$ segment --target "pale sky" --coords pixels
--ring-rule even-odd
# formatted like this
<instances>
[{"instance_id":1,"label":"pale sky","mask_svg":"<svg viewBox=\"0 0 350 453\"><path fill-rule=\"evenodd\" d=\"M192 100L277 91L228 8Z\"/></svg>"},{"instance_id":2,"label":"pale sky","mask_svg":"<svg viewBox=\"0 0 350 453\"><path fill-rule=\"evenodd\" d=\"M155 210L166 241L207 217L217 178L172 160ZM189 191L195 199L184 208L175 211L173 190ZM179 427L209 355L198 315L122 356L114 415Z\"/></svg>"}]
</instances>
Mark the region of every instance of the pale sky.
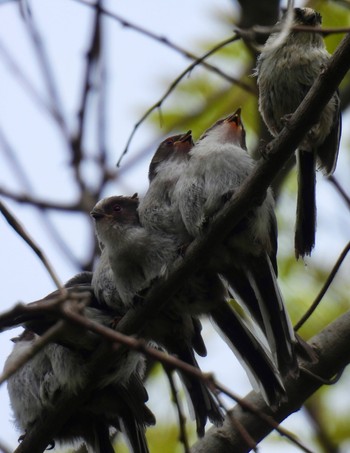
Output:
<instances>
[{"instance_id":1,"label":"pale sky","mask_svg":"<svg viewBox=\"0 0 350 453\"><path fill-rule=\"evenodd\" d=\"M116 162L134 125L146 109L157 101L164 93L167 81L171 81L189 64L188 60L168 48L114 22L109 21L107 30L108 82L110 89L109 120L107 126L111 162ZM62 151L62 140L46 113L30 97L5 63L0 52L0 127L16 151L18 158L28 174L37 196L58 201L71 201L74 196L70 173L66 171L69 156ZM89 9L73 0L32 0L31 4L48 52L57 83L62 106L73 123L81 74L83 53L86 48L89 35ZM231 0L217 0L214 5L211 0L148 0L129 0L122 3L111 0L104 5L125 18L171 40L200 56L199 42L216 42L229 37L229 29L222 30L214 18L216 11L231 13L232 5ZM45 268L32 251L14 232L0 215L2 296L1 311L8 309L18 301L28 302L40 298L55 288ZM18 12L18 5L13 2L0 2L0 44L4 45L41 94L45 93L34 56ZM242 396L250 390L250 385L243 371L216 333L207 325L209 358L200 361L204 370L214 371L217 378ZM42 227L40 217L33 214L32 208L1 199L15 212L28 231L46 253L62 281L66 280L76 272ZM88 226L75 217L52 213L52 218L64 233L68 243L79 257L84 257ZM114 186L110 186L107 195L114 193L129 195L145 190L147 182L147 166L152 150L149 154ZM15 449L19 434L12 424L6 385L0 387L0 440ZM139 128L129 152L129 157L158 140L162 133L148 123ZM21 187L0 147L0 186L17 191ZM292 415L285 424L287 428L295 431L306 441L310 441L310 430L301 415ZM15 335L15 330L1 334L0 369L13 346L9 339ZM171 403L164 404L157 401L158 390L150 387L150 406L157 414L167 414ZM274 446L268 442L264 442L260 453L282 452L287 453L297 450L284 441ZM93 179L92 168L87 170Z\"/></svg>"}]
</instances>

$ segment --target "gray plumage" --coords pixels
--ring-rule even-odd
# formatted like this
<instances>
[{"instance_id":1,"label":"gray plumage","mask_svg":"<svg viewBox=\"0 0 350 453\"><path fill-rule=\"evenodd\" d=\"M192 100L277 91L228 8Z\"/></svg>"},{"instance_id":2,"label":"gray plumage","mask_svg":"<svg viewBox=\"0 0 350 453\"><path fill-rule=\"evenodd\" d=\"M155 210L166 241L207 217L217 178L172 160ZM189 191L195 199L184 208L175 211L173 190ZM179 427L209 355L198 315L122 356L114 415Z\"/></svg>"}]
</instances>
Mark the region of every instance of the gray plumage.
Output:
<instances>
[{"instance_id":1,"label":"gray plumage","mask_svg":"<svg viewBox=\"0 0 350 453\"><path fill-rule=\"evenodd\" d=\"M144 358L135 351L127 351L120 355L114 355L109 351L108 356L109 364L104 370L93 370L95 378L93 390L88 399L72 413L70 417L54 437L58 442L71 442L76 439L85 441L94 453L110 453L114 451L109 438L110 430L123 430L128 437L134 453L147 453L148 449L144 432L147 425L154 424L154 416L145 405L147 393L142 384L141 379L144 367ZM43 419L47 411L52 410L62 397L67 398L74 395L84 388L91 373L94 361L102 359L106 353L106 346L99 335L69 325L57 339L38 352L35 356L8 379L8 389L12 408L14 413L16 425L22 432L29 432L33 425ZM84 272L70 279L66 284L68 290L76 294L83 290L91 296L89 305L84 308L85 315L90 319L111 328L115 321L114 313L95 299L91 285L92 273ZM6 361L5 369L12 364L27 350L31 347L38 335L27 328L15 341L14 349ZM56 318L50 317L49 312L41 316L30 317L30 313L15 320L16 324L20 323L33 328L38 332L43 333L54 324ZM60 294L56 291L35 304L48 302Z\"/></svg>"},{"instance_id":2,"label":"gray plumage","mask_svg":"<svg viewBox=\"0 0 350 453\"><path fill-rule=\"evenodd\" d=\"M134 432L134 438L129 439L135 453L148 453L148 448L144 436L145 425L154 424L154 417L144 404L147 399L147 394L137 374L132 374L122 381L114 381L110 384L94 390L87 401L77 408L54 437L54 441L65 442L72 442L76 440L84 440L94 453L106 453L114 451L109 439L109 430L122 430L123 424L126 424L126 433ZM83 388L90 373L90 363L87 356L57 344L52 343L47 345L7 380L8 390L17 428L22 432L28 432L37 423L44 420L47 411L52 411L62 398L67 398L74 395ZM24 352L30 348L38 336L29 330L25 330L15 341L15 347L5 363L5 370L19 359Z\"/></svg>"},{"instance_id":3,"label":"gray plumage","mask_svg":"<svg viewBox=\"0 0 350 453\"><path fill-rule=\"evenodd\" d=\"M205 315L209 316L211 320L225 341L240 360L256 390L260 390L270 405L278 405L285 393L279 374L268 352L235 312L227 302L228 294L218 275L214 272L201 270L191 275L191 284L185 286L185 297L178 297L176 301L178 311L189 313L195 317ZM175 188L178 181L187 170L189 162L189 152L194 147L190 131L185 134L178 136L170 137L161 143L151 161L149 169L150 185L138 208L141 223L148 231L175 235L182 251L191 240L191 234L187 231L178 206ZM239 143L242 148L246 149L244 129L239 135Z\"/></svg>"},{"instance_id":4,"label":"gray plumage","mask_svg":"<svg viewBox=\"0 0 350 453\"><path fill-rule=\"evenodd\" d=\"M103 252L108 254L110 266L113 272L114 282L123 303L128 307L136 306L139 299L151 286L157 278L167 275L168 270L178 256L178 245L176 237L159 232L153 232L145 229L140 223L137 210L139 200L135 197L123 197L119 196L100 200L90 214L95 218L97 235L104 248ZM170 299L164 307L154 316L148 318L141 333L145 339L155 342L184 361L198 367L194 354L194 350L201 355L206 355L205 347L200 335L200 324L198 320L194 319L187 313L177 309L179 298L187 297L181 289L177 296ZM190 398L197 424L197 434L203 436L207 418L216 424L221 424L223 420L222 414L215 400L206 387L196 379L180 372L182 378Z\"/></svg>"},{"instance_id":5,"label":"gray plumage","mask_svg":"<svg viewBox=\"0 0 350 453\"><path fill-rule=\"evenodd\" d=\"M277 243L277 227L274 211L273 195L268 191L262 204L254 208L239 222L223 245L217 249L208 264L217 272L221 272L229 282L239 300L247 306L255 320L266 333L272 352L275 356L280 370L284 374L296 371L297 365L294 350L294 333L276 281L277 269L276 261ZM240 186L256 165L242 145L244 141L244 128L238 111L232 115L218 122L206 131L190 153L190 160L186 170L179 179L175 191L182 218L189 233L194 237L200 235L207 224L217 215L224 204Z\"/></svg>"},{"instance_id":6,"label":"gray plumage","mask_svg":"<svg viewBox=\"0 0 350 453\"><path fill-rule=\"evenodd\" d=\"M185 242L189 240L189 236L183 223L179 211L173 201L173 194L176 183L186 167L189 159L189 152L193 145L191 130L185 134L173 136L168 138L161 143L151 161L149 168L149 178L150 184L145 196L140 200L138 211L141 223L143 226L152 231L158 231L176 235L179 240Z\"/></svg>"},{"instance_id":7,"label":"gray plumage","mask_svg":"<svg viewBox=\"0 0 350 453\"><path fill-rule=\"evenodd\" d=\"M259 89L259 110L271 134L275 136L283 129L287 117L295 111L304 98L316 79L327 64L330 56L327 51L321 33L299 32L291 30L283 40L278 33L272 34L266 42L264 49L258 59L256 72ZM316 181L316 161L326 177L334 173L337 161L341 129L340 99L337 91L321 113L317 123L313 126L300 144L297 151L298 187L295 245L296 257L310 255L315 243L316 217L315 187ZM321 15L310 8L294 8L293 25L321 26ZM284 18L279 24L284 25Z\"/></svg>"}]
</instances>

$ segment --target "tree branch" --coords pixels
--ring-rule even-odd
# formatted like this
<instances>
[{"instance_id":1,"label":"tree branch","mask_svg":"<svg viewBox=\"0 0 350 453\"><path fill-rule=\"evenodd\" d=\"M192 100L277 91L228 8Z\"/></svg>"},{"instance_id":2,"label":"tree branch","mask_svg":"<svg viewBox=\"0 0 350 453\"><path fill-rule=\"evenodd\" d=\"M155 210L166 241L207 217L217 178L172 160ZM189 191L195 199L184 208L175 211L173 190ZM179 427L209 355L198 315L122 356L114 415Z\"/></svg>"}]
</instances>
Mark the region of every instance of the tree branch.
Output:
<instances>
[{"instance_id":1,"label":"tree branch","mask_svg":"<svg viewBox=\"0 0 350 453\"><path fill-rule=\"evenodd\" d=\"M348 346L350 341L350 311L333 322L311 340L311 344L318 351L319 359L316 364L303 363L303 366L315 374L329 379L350 363L350 351ZM260 396L252 392L244 399L263 413L271 415L279 423L291 414L299 410L305 400L313 394L322 384L318 381L311 378L306 374L301 374L297 380L290 379L285 382L289 401L281 406L274 414ZM246 445L242 443L239 433L232 429L231 424L226 420L223 428L211 428L204 438L196 443L190 453L201 453L212 451L219 453L230 451L237 453L245 453L249 451ZM271 427L266 425L262 420L237 405L233 410L234 415L258 443L271 432Z\"/></svg>"}]
</instances>

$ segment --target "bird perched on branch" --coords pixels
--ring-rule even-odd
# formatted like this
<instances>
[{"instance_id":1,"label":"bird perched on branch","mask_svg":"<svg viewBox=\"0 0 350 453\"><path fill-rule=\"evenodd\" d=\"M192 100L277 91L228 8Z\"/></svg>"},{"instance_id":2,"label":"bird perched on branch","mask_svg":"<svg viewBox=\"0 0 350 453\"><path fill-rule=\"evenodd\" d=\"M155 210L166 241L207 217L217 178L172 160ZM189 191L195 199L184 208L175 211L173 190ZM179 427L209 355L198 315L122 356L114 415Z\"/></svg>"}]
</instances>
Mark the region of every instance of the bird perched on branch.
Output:
<instances>
[{"instance_id":1,"label":"bird perched on branch","mask_svg":"<svg viewBox=\"0 0 350 453\"><path fill-rule=\"evenodd\" d=\"M169 267L174 261L178 255L178 243L172 236L159 232L148 232L140 223L138 213L138 199L136 195L129 197L115 196L100 200L90 213L95 220L97 237L103 246L103 254L108 254L109 264L113 272L114 283L117 289L123 304L127 307L137 306L137 301L150 287L155 280L166 274ZM200 335L200 322L188 314L174 310L172 298L156 314L151 313L143 325L141 332L135 332L146 339L155 342L180 359L198 368L194 354L194 350L201 355L206 355L205 346ZM204 428L208 417L214 423L218 425L224 421L220 408L208 389L202 382L180 371L180 375L191 400L197 425L197 432L199 436L204 435Z\"/></svg>"},{"instance_id":2,"label":"bird perched on branch","mask_svg":"<svg viewBox=\"0 0 350 453\"><path fill-rule=\"evenodd\" d=\"M259 89L259 109L266 125L273 136L277 136L284 127L289 116L294 112L305 97L307 93L328 62L330 55L327 51L321 34L316 32L292 30L292 26L320 27L322 19L319 13L310 8L296 8L292 11L293 17L291 24L288 23L289 15L288 11L279 23L282 28L281 32L277 32L270 35L258 59L256 72ZM298 188L295 237L295 253L297 258L310 255L315 244L316 218L316 202L315 198L316 172L316 161L326 177L332 175L336 167L341 133L341 119L339 95L337 91L322 112L320 112L316 122L299 145L297 153Z\"/></svg>"},{"instance_id":3,"label":"bird perched on branch","mask_svg":"<svg viewBox=\"0 0 350 453\"><path fill-rule=\"evenodd\" d=\"M180 310L186 311L196 317L203 315L209 316L214 325L219 331L225 341L238 357L246 371L255 389L260 390L268 403L276 406L284 396L285 392L278 371L273 363L269 354L259 340L227 302L228 294L216 272L208 271L202 268L191 276L191 285L186 285L186 291L187 297L181 298L183 305L178 305ZM144 197L140 202L138 209L141 223L150 233L159 232L175 236L182 251L192 239L182 219L175 191L176 183L186 171L189 164L190 152L194 145L190 130L186 134L170 137L161 143L151 161L149 168L150 185ZM245 135L243 130L241 137L241 145L245 148Z\"/></svg>"},{"instance_id":4,"label":"bird perched on branch","mask_svg":"<svg viewBox=\"0 0 350 453\"><path fill-rule=\"evenodd\" d=\"M100 337L83 329L71 327L62 331L60 335L38 352L8 379L8 389L17 427L27 434L38 423L44 421L47 413L54 410L61 401L73 397L84 389L93 374L93 384L90 391L57 430L53 437L56 442L71 442L78 438L84 440L94 453L110 453L114 452L110 439L110 431L122 431L126 434L134 453L149 453L145 435L145 427L155 423L154 417L145 404L148 398L147 393L141 381L144 361L142 356L133 351L124 354L116 361L110 350ZM5 371L19 360L23 354L30 350L39 336L27 328L20 336L14 339L15 347L5 363ZM22 321L25 325L30 326L43 333L56 322L56 318L43 310L41 316L28 312L25 316L16 318L16 323ZM66 288L76 295L83 289L93 298L91 283L91 273L85 272L74 277L66 283ZM113 315L111 311L105 311L98 305L86 307L88 318L107 326L113 323ZM56 300L60 293L56 291L43 300L35 302L36 306L47 304ZM108 366L94 368L95 363L105 363L108 355Z\"/></svg>"},{"instance_id":5,"label":"bird perched on branch","mask_svg":"<svg viewBox=\"0 0 350 453\"><path fill-rule=\"evenodd\" d=\"M194 144L190 130L186 133L169 137L160 144L153 157L149 166L149 180L150 184L145 196L140 200L138 211L141 223L143 226L152 231L159 231L175 235L184 243L190 239L185 228L176 205L174 203L173 194L175 187L177 181L186 167L189 159L189 153Z\"/></svg>"},{"instance_id":6,"label":"bird perched on branch","mask_svg":"<svg viewBox=\"0 0 350 453\"><path fill-rule=\"evenodd\" d=\"M155 423L154 416L145 405L148 397L139 376L134 373L123 383L114 382L101 388L97 386L83 403L75 409L54 435L54 440L61 442L71 442L77 439L83 439L94 453L114 453L110 438L110 429L124 432L128 438L134 453L148 453L148 448L144 433L145 427ZM83 388L90 373L89 362L85 355L54 343L50 343L42 349L13 375L8 380L8 390L16 424L21 431L27 433L38 423L43 421L49 411L53 411L56 405L64 399L77 394ZM9 366L13 366L23 353L29 350L38 336L33 332L26 330L15 340L14 349L8 358L5 365L5 371Z\"/></svg>"},{"instance_id":7,"label":"bird perched on branch","mask_svg":"<svg viewBox=\"0 0 350 453\"><path fill-rule=\"evenodd\" d=\"M265 194L260 194L261 204L253 208L241 219L221 246L219 245L206 265L223 275L229 283L240 301L247 306L256 322L260 325L265 333L280 370L284 375L296 372L297 364L294 348L294 333L276 280L277 272L276 256L277 248L277 226L272 195L270 191ZM189 234L193 237L203 234L208 223L215 218L229 198L237 191L254 168L255 163L246 151L244 129L239 108L234 114L218 121L205 132L190 152L190 159L186 169L178 180L174 195L177 199L183 221Z\"/></svg>"}]
</instances>

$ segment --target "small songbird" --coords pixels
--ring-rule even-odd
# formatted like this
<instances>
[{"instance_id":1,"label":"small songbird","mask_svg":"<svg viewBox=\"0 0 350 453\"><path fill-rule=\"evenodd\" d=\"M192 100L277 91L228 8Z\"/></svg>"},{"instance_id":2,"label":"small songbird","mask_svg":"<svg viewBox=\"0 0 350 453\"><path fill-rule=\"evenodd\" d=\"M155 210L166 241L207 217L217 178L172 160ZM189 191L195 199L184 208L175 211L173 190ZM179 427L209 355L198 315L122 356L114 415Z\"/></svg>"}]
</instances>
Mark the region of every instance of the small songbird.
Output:
<instances>
[{"instance_id":1,"label":"small songbird","mask_svg":"<svg viewBox=\"0 0 350 453\"><path fill-rule=\"evenodd\" d=\"M187 312L196 317L204 315L208 316L225 341L240 360L247 373L254 388L262 393L267 402L272 405L278 405L285 395L285 391L278 372L269 354L258 339L227 302L228 294L219 277L215 272L202 270L191 275L191 285L186 285L186 297L177 298L177 305L179 309ZM174 235L178 241L179 246L183 251L192 239L183 222L176 197L174 193L177 182L188 166L189 158L189 153L194 145L190 131L183 135L171 137L162 142L151 161L149 168L150 185L144 197L140 202L138 209L141 224L150 232L159 232ZM240 145L246 150L245 133L242 129L240 136Z\"/></svg>"},{"instance_id":2,"label":"small songbird","mask_svg":"<svg viewBox=\"0 0 350 453\"><path fill-rule=\"evenodd\" d=\"M169 351L188 363L195 365L192 349L203 356L193 342L193 321L203 314L210 316L230 346L241 360L256 388L260 388L266 400L273 404L278 404L285 391L277 369L265 348L249 330L227 303L225 299L227 293L219 276L212 272L203 271L193 274L182 286L179 290L165 305L162 320L157 316L153 323L149 320L142 334L148 338L159 343ZM137 202L135 198L112 197L100 201L91 213L95 218L98 237L104 245L103 252L108 252L120 294L124 294L123 285L130 294L125 303L130 303L132 294L144 289L156 278L162 275L162 270L172 264L176 257L177 250L176 239L160 231L151 231L140 225L132 211L136 212ZM196 412L203 405L198 397L199 393L194 391L194 382L189 393ZM205 418L196 413L198 427L205 426ZM193 399L193 395L197 395L197 404ZM142 284L142 276L146 282ZM128 267L134 271L127 271ZM124 276L122 281L120 275Z\"/></svg>"},{"instance_id":3,"label":"small songbird","mask_svg":"<svg viewBox=\"0 0 350 453\"><path fill-rule=\"evenodd\" d=\"M159 146L151 161L149 168L149 179L150 185L145 195L140 201L138 209L141 224L150 230L166 232L166 233L173 234L182 239L184 243L189 239L188 235L178 211L173 202L173 192L177 181L187 165L189 158L189 152L194 144L190 130L187 133L170 137L163 141Z\"/></svg>"},{"instance_id":4,"label":"small songbird","mask_svg":"<svg viewBox=\"0 0 350 453\"><path fill-rule=\"evenodd\" d=\"M274 212L274 201L270 189L261 204L251 209L248 213L233 229L229 236L218 249L206 265L220 273L227 279L239 301L246 305L255 320L265 332L272 351L276 358L279 369L283 375L296 372L297 364L294 348L294 334L277 282L277 265L276 261L277 243L277 224ZM191 237L199 236L207 225L220 211L226 201L238 190L245 179L254 169L255 163L245 150L245 134L239 110L224 119L218 121L206 131L190 152L190 159L187 167L179 179L175 191L183 221Z\"/></svg>"},{"instance_id":5,"label":"small songbird","mask_svg":"<svg viewBox=\"0 0 350 453\"><path fill-rule=\"evenodd\" d=\"M265 123L272 135L277 136L285 125L288 118L297 108L304 98L316 79L328 62L330 55L327 51L321 34L317 32L290 30L283 39L279 32L271 34L258 58L256 72L259 91L259 109ZM316 176L316 161L326 177L332 175L336 168L341 131L341 118L339 94L338 90L319 116L317 122L306 135L297 150L298 187L295 238L295 253L297 258L310 255L315 244L316 218L316 202L315 198ZM300 26L320 27L322 19L320 14L312 9L306 8L294 8L293 26ZM278 24L285 27L285 17Z\"/></svg>"},{"instance_id":6,"label":"small songbird","mask_svg":"<svg viewBox=\"0 0 350 453\"><path fill-rule=\"evenodd\" d=\"M145 435L145 427L155 423L154 416L145 404L148 398L147 393L137 372L130 374L120 381L113 379L111 383L104 386L100 386L98 371L93 371L96 379L96 386L92 391L89 398L83 400L81 405L77 406L55 435L53 442L72 442L78 439L83 440L91 451L95 453L114 453L110 438L110 429L124 432L130 443L134 453L149 453ZM38 352L9 378L7 382L11 405L14 413L16 426L24 433L29 433L35 424L44 420L48 410L52 411L62 400L73 396L83 389L91 370L90 356L81 350L73 350L55 343L50 343ZM27 329L14 340L15 346L5 364L5 372L8 367L15 365L22 355L32 348L33 343L39 336ZM121 363L120 377L127 372Z\"/></svg>"},{"instance_id":7,"label":"small songbird","mask_svg":"<svg viewBox=\"0 0 350 453\"><path fill-rule=\"evenodd\" d=\"M108 255L108 260L104 258L104 266L109 264L113 274L113 280L123 304L127 307L131 308L135 306L137 297L145 293L156 279L167 274L168 269L178 256L178 245L176 239L159 231L151 232L145 229L140 223L137 210L138 206L138 199L135 195L131 197L114 196L99 201L90 214L95 220L97 237L103 246L103 254ZM145 322L142 331L137 333L147 340L155 342L166 349L170 353L193 366L198 367L193 351L205 356L206 350L200 335L200 322L186 313L175 310L173 300L169 300L163 309ZM217 403L206 386L193 377L180 372L181 377L191 400L197 425L197 432L199 436L204 435L204 429L208 418L218 426L223 422L223 416ZM103 275L111 275L106 270Z\"/></svg>"}]
</instances>

